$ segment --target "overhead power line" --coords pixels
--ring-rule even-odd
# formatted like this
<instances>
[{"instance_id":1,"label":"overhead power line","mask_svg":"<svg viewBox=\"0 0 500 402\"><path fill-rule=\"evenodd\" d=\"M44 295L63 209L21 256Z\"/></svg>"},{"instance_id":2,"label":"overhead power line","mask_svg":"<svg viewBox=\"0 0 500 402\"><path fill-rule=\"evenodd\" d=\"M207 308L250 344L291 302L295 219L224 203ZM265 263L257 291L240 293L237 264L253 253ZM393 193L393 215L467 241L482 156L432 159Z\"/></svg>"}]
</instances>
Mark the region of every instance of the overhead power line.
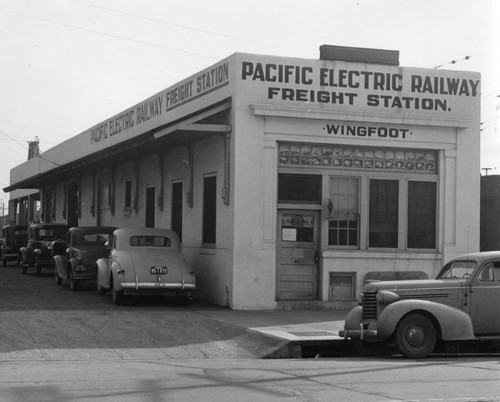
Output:
<instances>
[{"instance_id":1,"label":"overhead power line","mask_svg":"<svg viewBox=\"0 0 500 402\"><path fill-rule=\"evenodd\" d=\"M60 22L47 19L46 18L38 17L10 10L0 9L0 12L3 12L44 22L82 31L114 38L151 46L179 52L196 56L203 57L215 60L219 60L219 58L209 55L193 52L186 50L169 46L136 39L119 35L94 30Z\"/></svg>"},{"instance_id":2,"label":"overhead power line","mask_svg":"<svg viewBox=\"0 0 500 402\"><path fill-rule=\"evenodd\" d=\"M471 55L463 56L465 57L455 60L451 60L450 62L439 65L434 67L434 69L438 69L445 66L450 65L452 65L462 61L467 61L474 57L488 53L498 48L500 46L496 46L494 47L489 49L482 52Z\"/></svg>"},{"instance_id":3,"label":"overhead power line","mask_svg":"<svg viewBox=\"0 0 500 402\"><path fill-rule=\"evenodd\" d=\"M95 8L137 18L148 21L171 26L202 33L239 41L256 44L262 46L275 48L297 52L313 54L311 52L307 52L291 48L276 45L265 42L261 42L246 38L227 34L220 32L207 30L159 19L136 14L103 6L84 2L76 0L67 0L73 3Z\"/></svg>"}]
</instances>

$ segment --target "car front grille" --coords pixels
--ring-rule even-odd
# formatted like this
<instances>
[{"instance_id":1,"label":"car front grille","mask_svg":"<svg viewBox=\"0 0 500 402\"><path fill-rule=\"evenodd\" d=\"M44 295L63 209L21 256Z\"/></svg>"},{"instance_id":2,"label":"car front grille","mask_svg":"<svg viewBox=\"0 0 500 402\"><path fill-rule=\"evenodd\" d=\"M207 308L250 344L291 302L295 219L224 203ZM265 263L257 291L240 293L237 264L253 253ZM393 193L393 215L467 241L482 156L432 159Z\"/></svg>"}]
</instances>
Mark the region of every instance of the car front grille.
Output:
<instances>
[{"instance_id":1,"label":"car front grille","mask_svg":"<svg viewBox=\"0 0 500 402\"><path fill-rule=\"evenodd\" d=\"M376 298L377 292L375 291L373 292L363 292L362 299L362 315L363 319L377 319L377 305Z\"/></svg>"}]
</instances>

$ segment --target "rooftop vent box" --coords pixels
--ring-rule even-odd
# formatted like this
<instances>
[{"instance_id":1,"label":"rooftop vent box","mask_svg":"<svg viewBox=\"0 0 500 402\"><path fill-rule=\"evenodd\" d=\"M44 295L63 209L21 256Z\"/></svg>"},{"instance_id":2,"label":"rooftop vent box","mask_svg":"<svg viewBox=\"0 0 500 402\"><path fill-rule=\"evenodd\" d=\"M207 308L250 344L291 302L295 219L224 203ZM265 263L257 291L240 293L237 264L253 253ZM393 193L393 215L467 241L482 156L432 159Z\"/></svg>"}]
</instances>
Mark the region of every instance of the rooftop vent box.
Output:
<instances>
[{"instance_id":1,"label":"rooftop vent box","mask_svg":"<svg viewBox=\"0 0 500 402\"><path fill-rule=\"evenodd\" d=\"M320 48L320 60L340 61L349 62L354 62L385 65L395 66L399 66L399 51L391 50L375 49L327 45L322 45Z\"/></svg>"}]
</instances>

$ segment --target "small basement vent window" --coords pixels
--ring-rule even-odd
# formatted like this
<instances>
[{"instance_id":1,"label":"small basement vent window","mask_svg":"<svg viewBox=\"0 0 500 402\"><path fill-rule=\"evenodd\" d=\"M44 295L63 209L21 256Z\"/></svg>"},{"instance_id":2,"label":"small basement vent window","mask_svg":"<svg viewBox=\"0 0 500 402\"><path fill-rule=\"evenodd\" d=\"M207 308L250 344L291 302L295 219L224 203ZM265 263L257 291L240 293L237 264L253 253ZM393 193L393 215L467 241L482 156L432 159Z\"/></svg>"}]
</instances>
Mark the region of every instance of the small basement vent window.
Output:
<instances>
[{"instance_id":1,"label":"small basement vent window","mask_svg":"<svg viewBox=\"0 0 500 402\"><path fill-rule=\"evenodd\" d=\"M329 300L332 301L351 301L355 299L355 295L356 273L347 272L345 273L338 272L334 273L330 273Z\"/></svg>"}]
</instances>

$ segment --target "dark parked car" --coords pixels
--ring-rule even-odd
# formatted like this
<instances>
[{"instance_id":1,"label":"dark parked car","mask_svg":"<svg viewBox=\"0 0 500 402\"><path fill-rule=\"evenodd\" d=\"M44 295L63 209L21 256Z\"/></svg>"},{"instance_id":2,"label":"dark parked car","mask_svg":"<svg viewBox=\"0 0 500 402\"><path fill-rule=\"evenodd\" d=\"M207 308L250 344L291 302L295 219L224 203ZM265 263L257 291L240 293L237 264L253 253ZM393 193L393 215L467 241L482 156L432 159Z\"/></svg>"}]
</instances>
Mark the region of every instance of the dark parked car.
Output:
<instances>
[{"instance_id":1,"label":"dark parked car","mask_svg":"<svg viewBox=\"0 0 500 402\"><path fill-rule=\"evenodd\" d=\"M433 352L437 342L500 340L500 251L469 254L453 259L442 268L436 279L427 280L377 281L366 284L363 291L361 305L351 310L346 318L344 330L339 332L339 336L352 339L359 350L370 353L378 346L394 344L405 357L412 358L423 358Z\"/></svg>"},{"instance_id":2,"label":"dark parked car","mask_svg":"<svg viewBox=\"0 0 500 402\"><path fill-rule=\"evenodd\" d=\"M1 251L1 257L3 266L7 266L8 261L15 261L20 264L21 260L20 248L27 244L28 234L28 225L7 225L2 228Z\"/></svg>"},{"instance_id":3,"label":"dark parked car","mask_svg":"<svg viewBox=\"0 0 500 402\"><path fill-rule=\"evenodd\" d=\"M96 261L100 258L109 256L109 248L105 246L107 242L111 241L114 227L72 227L68 233L68 247L65 253L54 256L55 266L55 274L56 284L60 284L63 279L69 280L70 290L77 290L79 283L88 280L95 280L97 276L97 268Z\"/></svg>"},{"instance_id":4,"label":"dark parked car","mask_svg":"<svg viewBox=\"0 0 500 402\"><path fill-rule=\"evenodd\" d=\"M65 254L67 246L67 233L69 228L66 224L50 223L52 224L43 223L38 224L33 224L28 227L28 241L26 247L21 247L22 263L22 273L27 273L28 267L35 267L37 275L40 275L43 267L50 268L54 268L54 256L60 254Z\"/></svg>"}]
</instances>

